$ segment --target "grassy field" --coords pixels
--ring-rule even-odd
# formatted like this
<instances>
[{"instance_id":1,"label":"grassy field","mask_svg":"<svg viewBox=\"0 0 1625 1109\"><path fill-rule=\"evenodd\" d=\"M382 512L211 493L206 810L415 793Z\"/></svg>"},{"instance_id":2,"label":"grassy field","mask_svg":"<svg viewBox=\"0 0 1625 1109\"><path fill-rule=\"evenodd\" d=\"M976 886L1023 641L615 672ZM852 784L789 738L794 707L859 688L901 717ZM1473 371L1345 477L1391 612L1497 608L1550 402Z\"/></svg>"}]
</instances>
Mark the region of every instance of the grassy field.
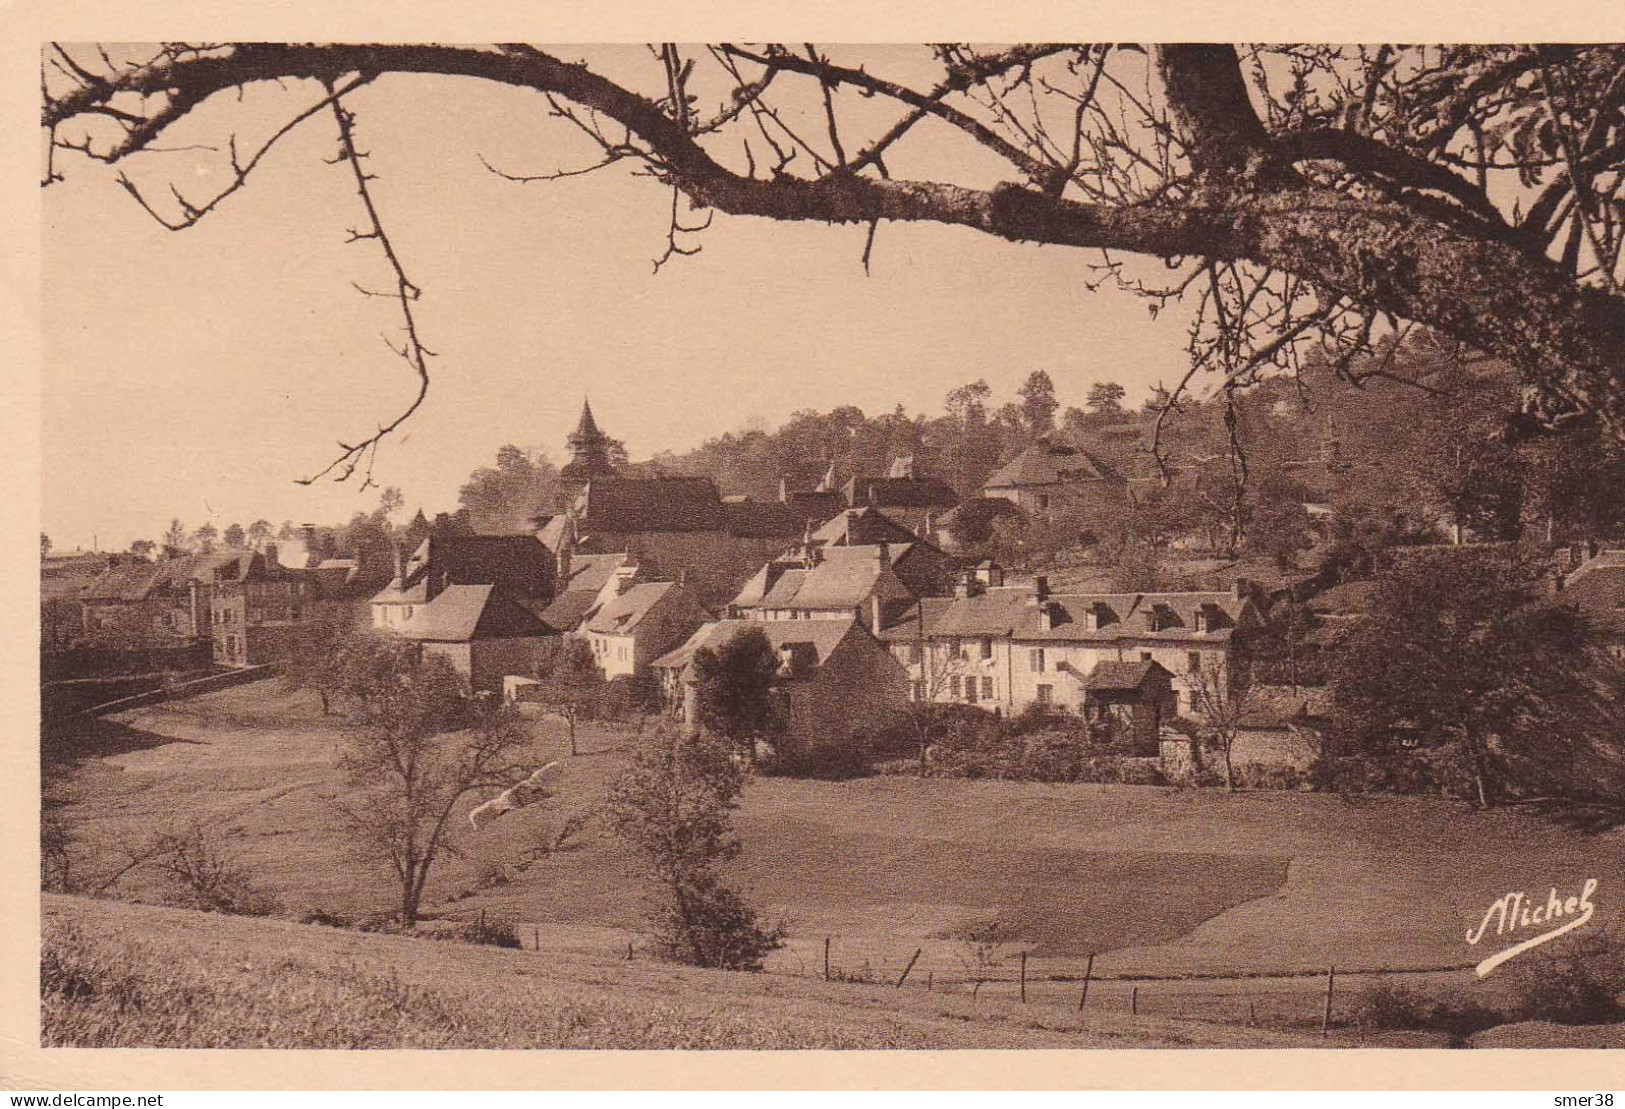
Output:
<instances>
[{"instance_id":1,"label":"grassy field","mask_svg":"<svg viewBox=\"0 0 1625 1109\"><path fill-rule=\"evenodd\" d=\"M825 936L837 975L893 980L916 949L924 950L914 974L949 980L1011 977L1022 949L1034 980L1080 976L1088 953L1098 952L1094 973L1108 978L1285 972L1464 966L1484 956L1462 939L1494 900L1510 890L1570 889L1595 876L1599 910L1617 918L1625 889L1625 835L1583 836L1524 815L1417 798L1342 799L1323 795L880 778L839 783L760 778L749 785L737 825L744 848L734 875L770 917L787 922L793 939L769 969L821 976ZM93 868L115 861L120 846L191 815L209 816L230 832L250 870L281 897L290 913L383 911L393 903L387 878L346 843L332 806L343 785L333 764L338 732L310 703L263 683L127 713L78 738L71 820ZM429 907L436 914L469 918L482 911L518 922L526 939L554 951L590 955L625 949L640 925L639 889L632 861L592 820L562 848L521 869L513 863L576 815L589 817L624 759L626 737L593 732L564 774L555 800L497 821L477 834L459 824L460 859L448 860L431 885ZM1004 942L980 952L962 935L996 921ZM543 725L536 740L537 761L560 753L562 736Z\"/></svg>"},{"instance_id":2,"label":"grassy field","mask_svg":"<svg viewBox=\"0 0 1625 1109\"><path fill-rule=\"evenodd\" d=\"M47 1047L757 1049L1259 1047L1324 1046L1318 1037L1096 1011L1084 1015L999 1000L679 968L666 965L504 950L131 904L47 895L43 904L42 1045Z\"/></svg>"}]
</instances>

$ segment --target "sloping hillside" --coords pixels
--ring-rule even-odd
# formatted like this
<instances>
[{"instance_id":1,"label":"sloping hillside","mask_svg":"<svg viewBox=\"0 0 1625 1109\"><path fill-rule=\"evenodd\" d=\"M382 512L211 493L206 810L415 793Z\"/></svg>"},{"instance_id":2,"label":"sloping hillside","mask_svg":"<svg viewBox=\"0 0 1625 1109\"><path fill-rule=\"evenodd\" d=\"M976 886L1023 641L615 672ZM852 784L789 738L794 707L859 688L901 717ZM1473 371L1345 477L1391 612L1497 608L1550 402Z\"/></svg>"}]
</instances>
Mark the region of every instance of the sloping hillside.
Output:
<instances>
[{"instance_id":1,"label":"sloping hillside","mask_svg":"<svg viewBox=\"0 0 1625 1109\"><path fill-rule=\"evenodd\" d=\"M1319 1037L1100 1012L1080 1016L1003 1001L763 975L695 970L660 964L505 950L116 902L47 895L44 899L43 1046L295 1048L949 1048L1254 1047L1325 1046Z\"/></svg>"}]
</instances>

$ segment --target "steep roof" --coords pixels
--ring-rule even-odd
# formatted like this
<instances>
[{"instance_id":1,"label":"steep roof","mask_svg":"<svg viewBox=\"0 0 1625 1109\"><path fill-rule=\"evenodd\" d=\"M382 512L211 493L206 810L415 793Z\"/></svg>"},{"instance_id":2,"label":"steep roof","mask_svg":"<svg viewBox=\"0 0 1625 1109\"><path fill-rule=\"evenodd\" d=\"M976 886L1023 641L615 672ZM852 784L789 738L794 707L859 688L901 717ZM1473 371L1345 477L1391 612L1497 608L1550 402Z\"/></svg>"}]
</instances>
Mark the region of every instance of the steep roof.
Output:
<instances>
[{"instance_id":1,"label":"steep roof","mask_svg":"<svg viewBox=\"0 0 1625 1109\"><path fill-rule=\"evenodd\" d=\"M1561 602L1578 606L1585 614L1593 627L1611 638L1625 638L1625 551L1603 553L1585 563L1572 574L1557 598ZM1604 559L1604 555L1622 556L1617 559Z\"/></svg>"},{"instance_id":2,"label":"steep roof","mask_svg":"<svg viewBox=\"0 0 1625 1109\"><path fill-rule=\"evenodd\" d=\"M888 561L881 562L878 546L830 547L822 549L819 562L811 566L775 562L763 567L749 580L731 603L741 608L791 608L829 610L851 609L861 604L874 593L883 575L892 571L894 563L907 555L912 546L901 544L888 548Z\"/></svg>"},{"instance_id":3,"label":"steep roof","mask_svg":"<svg viewBox=\"0 0 1625 1109\"><path fill-rule=\"evenodd\" d=\"M401 635L411 639L444 642L467 642L472 640L540 636L548 634L548 630L534 614L496 585L450 585L431 601L414 611L412 617L397 629Z\"/></svg>"},{"instance_id":4,"label":"steep roof","mask_svg":"<svg viewBox=\"0 0 1625 1109\"><path fill-rule=\"evenodd\" d=\"M628 533L713 531L725 529L724 509L715 484L708 477L596 477L588 483L577 502L576 513L578 528L583 535L599 532Z\"/></svg>"},{"instance_id":5,"label":"steep roof","mask_svg":"<svg viewBox=\"0 0 1625 1109\"><path fill-rule=\"evenodd\" d=\"M1153 661L1103 661L1096 664L1082 682L1084 689L1097 692L1130 692L1144 689L1147 681L1157 671L1168 677L1173 677L1164 667Z\"/></svg>"},{"instance_id":6,"label":"steep roof","mask_svg":"<svg viewBox=\"0 0 1625 1109\"><path fill-rule=\"evenodd\" d=\"M600 591L617 570L631 561L630 556L621 552L605 554L576 554L571 557L569 579L563 583L554 601L541 612L540 617L547 627L561 633L575 630L591 609Z\"/></svg>"},{"instance_id":7,"label":"steep roof","mask_svg":"<svg viewBox=\"0 0 1625 1109\"><path fill-rule=\"evenodd\" d=\"M681 646L655 660L651 665L663 669L685 669L702 646L715 650L748 628L760 629L776 651L797 644L809 644L815 653L817 664L822 665L855 628L856 621L851 618L798 621L764 621L733 619L711 622L700 628Z\"/></svg>"},{"instance_id":8,"label":"steep roof","mask_svg":"<svg viewBox=\"0 0 1625 1109\"><path fill-rule=\"evenodd\" d=\"M1045 439L1031 445L987 479L982 488L990 489L1100 482L1119 484L1124 480L1103 461L1085 451L1066 443Z\"/></svg>"},{"instance_id":9,"label":"steep roof","mask_svg":"<svg viewBox=\"0 0 1625 1109\"><path fill-rule=\"evenodd\" d=\"M854 477L849 480L844 491L848 506L873 505L877 507L947 509L959 503L960 498L950 485L935 476L918 477Z\"/></svg>"},{"instance_id":10,"label":"steep roof","mask_svg":"<svg viewBox=\"0 0 1625 1109\"><path fill-rule=\"evenodd\" d=\"M813 532L811 538L816 542L832 545L867 545L882 541L890 543L907 543L915 541L917 537L906 528L872 506L865 505L844 509Z\"/></svg>"},{"instance_id":11,"label":"steep roof","mask_svg":"<svg viewBox=\"0 0 1625 1109\"><path fill-rule=\"evenodd\" d=\"M722 506L722 517L729 534L737 538L793 540L801 537L810 520L809 516L792 504L779 501L766 501L743 500L725 502Z\"/></svg>"},{"instance_id":12,"label":"steep roof","mask_svg":"<svg viewBox=\"0 0 1625 1109\"><path fill-rule=\"evenodd\" d=\"M587 622L586 630L603 634L625 635L633 633L641 622L678 588L678 583L669 581L637 584L602 606Z\"/></svg>"},{"instance_id":13,"label":"steep roof","mask_svg":"<svg viewBox=\"0 0 1625 1109\"><path fill-rule=\"evenodd\" d=\"M433 536L426 539L406 562L403 590L429 578L448 585L500 585L517 596L530 597L545 595L552 575L553 558L533 532L507 535Z\"/></svg>"},{"instance_id":14,"label":"steep roof","mask_svg":"<svg viewBox=\"0 0 1625 1109\"><path fill-rule=\"evenodd\" d=\"M939 608L933 606L927 636L956 637L1004 637L1033 642L1106 642L1154 640L1221 643L1228 641L1249 604L1226 592L1134 594L1110 593L1050 594L1051 627L1045 628L1031 588L995 587L977 596L949 599ZM1196 615L1205 608L1222 613L1225 618L1210 630L1196 631ZM1145 616L1157 609L1170 626L1152 630ZM907 617L896 622L897 633L887 638L909 638ZM1092 630L1085 621L1092 609L1102 617Z\"/></svg>"}]
</instances>

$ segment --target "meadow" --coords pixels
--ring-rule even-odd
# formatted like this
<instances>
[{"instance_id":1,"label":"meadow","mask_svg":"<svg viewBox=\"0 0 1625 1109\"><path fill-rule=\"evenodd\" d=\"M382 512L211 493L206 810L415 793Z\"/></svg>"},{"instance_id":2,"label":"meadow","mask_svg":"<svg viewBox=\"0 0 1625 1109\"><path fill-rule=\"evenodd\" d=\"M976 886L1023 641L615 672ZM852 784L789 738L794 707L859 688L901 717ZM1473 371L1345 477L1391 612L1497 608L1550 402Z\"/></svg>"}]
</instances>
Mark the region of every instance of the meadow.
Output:
<instances>
[{"instance_id":1,"label":"meadow","mask_svg":"<svg viewBox=\"0 0 1625 1109\"><path fill-rule=\"evenodd\" d=\"M1482 954L1463 935L1504 892L1523 889L1537 896L1596 877L1600 913L1618 920L1625 883L1625 833L1585 836L1527 815L1428 799L1089 785L1058 785L885 777L839 783L760 777L749 784L736 824L743 849L731 875L771 920L784 920L792 939L768 969L821 978L827 937L834 976L889 981L920 950L915 973L946 984L1011 979L1023 951L1031 980L1070 990L1093 952L1095 975L1121 985L1134 978L1317 974L1334 962L1342 975L1377 969L1429 971L1459 982ZM86 872L110 869L124 846L192 817L210 820L257 881L274 891L290 918L318 911L336 917L384 911L393 904L388 876L348 840L333 808L344 787L334 761L342 732L307 698L261 683L125 713L66 741L75 755L69 816ZM471 921L481 913L515 923L527 944L566 954L602 955L640 944L642 890L634 863L594 816L635 737L589 729L549 800L475 831L459 821L453 857L439 867L425 903L431 915ZM561 754L561 730L537 722L536 761ZM137 897L157 894L132 875L124 888Z\"/></svg>"}]
</instances>

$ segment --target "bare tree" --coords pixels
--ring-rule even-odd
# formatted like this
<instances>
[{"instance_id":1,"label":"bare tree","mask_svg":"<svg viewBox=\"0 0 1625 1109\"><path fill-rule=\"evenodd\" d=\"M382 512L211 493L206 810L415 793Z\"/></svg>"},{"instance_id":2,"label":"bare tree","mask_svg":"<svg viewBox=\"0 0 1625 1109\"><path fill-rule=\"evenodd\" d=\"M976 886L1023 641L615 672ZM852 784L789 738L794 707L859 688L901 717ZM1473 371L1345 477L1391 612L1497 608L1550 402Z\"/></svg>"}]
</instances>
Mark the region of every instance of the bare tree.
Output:
<instances>
[{"instance_id":1,"label":"bare tree","mask_svg":"<svg viewBox=\"0 0 1625 1109\"><path fill-rule=\"evenodd\" d=\"M592 144L597 160L574 168L490 168L522 185L621 167L663 186L670 224L655 268L698 250L711 218L684 214L681 206L780 220L864 225L863 265L868 266L882 221L935 222L1011 240L1098 251L1097 277L1147 297L1153 310L1181 300L1192 309L1189 370L1166 390L1165 416L1197 375L1213 375L1228 397L1268 373L1297 371L1304 351L1332 347L1343 376L1388 373L1382 362L1355 369L1376 338L1418 324L1516 366L1524 389L1511 429L1523 434L1593 422L1625 437L1625 296L1621 292L1625 166L1625 48L1617 46L1394 46L1027 44L987 53L957 43L918 48L916 55L803 45L652 45L642 79L522 42L482 46L172 42L143 52L50 44L42 53L44 184L56 182L77 158L121 167L115 181L166 228L190 228L244 187L286 134L316 119L337 129L337 170L352 177L363 217L351 240L374 244L390 265L390 285L366 291L394 301L402 327L395 348L418 384L405 410L349 443L319 476L369 475L378 444L422 403L431 358L413 315L420 293L384 227L350 97L385 76L458 77L540 93L549 117ZM210 196L165 179L160 140L197 112L213 120L228 184ZM247 86L277 87L288 102L282 125L251 142L240 141L232 120ZM921 149L967 168L961 180L905 180L889 170ZM852 94L896 106L894 116L862 127L847 106ZM1156 281L1124 255L1164 259L1175 273ZM994 184L970 170L991 155L1003 168Z\"/></svg>"},{"instance_id":2,"label":"bare tree","mask_svg":"<svg viewBox=\"0 0 1625 1109\"><path fill-rule=\"evenodd\" d=\"M1209 750L1217 750L1223 758L1226 790L1233 792L1235 788L1233 754L1236 743L1246 720L1258 706L1259 692L1247 674L1234 671L1221 664L1206 663L1192 672L1189 677L1192 708L1200 717L1201 726L1200 738Z\"/></svg>"},{"instance_id":3,"label":"bare tree","mask_svg":"<svg viewBox=\"0 0 1625 1109\"><path fill-rule=\"evenodd\" d=\"M351 788L340 809L361 844L388 864L399 885L399 918L408 926L417 920L430 872L443 852L454 849L448 838L453 812L465 796L479 789L512 787L531 770L521 762L531 737L511 709L484 705L469 699L461 678L443 658L418 659L407 644L380 639L368 657L351 664L353 677L346 691L356 706L340 759Z\"/></svg>"}]
</instances>

